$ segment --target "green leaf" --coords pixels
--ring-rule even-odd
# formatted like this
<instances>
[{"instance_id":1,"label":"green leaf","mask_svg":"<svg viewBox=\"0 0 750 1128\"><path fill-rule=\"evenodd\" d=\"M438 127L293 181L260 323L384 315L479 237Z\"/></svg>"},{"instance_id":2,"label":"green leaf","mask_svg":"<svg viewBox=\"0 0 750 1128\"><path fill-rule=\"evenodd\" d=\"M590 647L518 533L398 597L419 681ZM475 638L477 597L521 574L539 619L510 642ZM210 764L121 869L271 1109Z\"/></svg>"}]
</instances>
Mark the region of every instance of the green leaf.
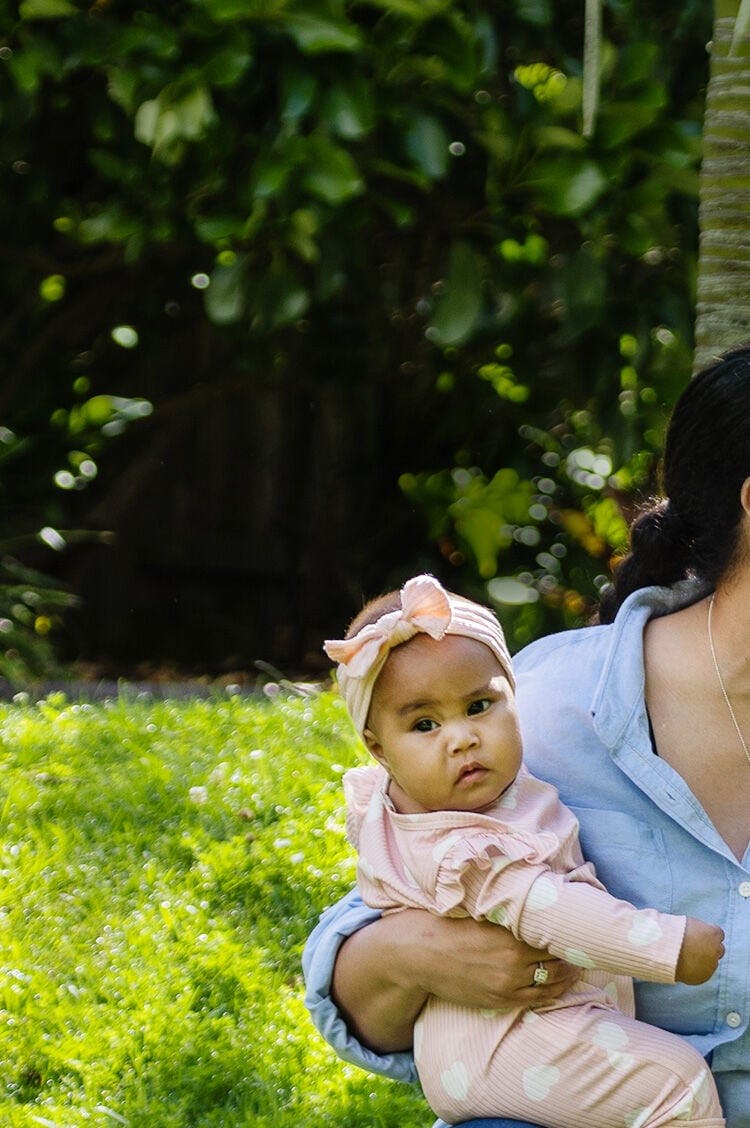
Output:
<instances>
[{"instance_id":1,"label":"green leaf","mask_svg":"<svg viewBox=\"0 0 750 1128\"><path fill-rule=\"evenodd\" d=\"M608 150L616 148L651 126L659 115L661 108L640 101L628 102L610 103L601 109L597 131L597 140L602 147Z\"/></svg>"},{"instance_id":2,"label":"green leaf","mask_svg":"<svg viewBox=\"0 0 750 1128\"><path fill-rule=\"evenodd\" d=\"M314 196L331 205L339 205L362 193L365 186L358 167L349 153L322 137L313 137L308 139L307 152L307 168L303 177L304 187Z\"/></svg>"},{"instance_id":3,"label":"green leaf","mask_svg":"<svg viewBox=\"0 0 750 1128\"><path fill-rule=\"evenodd\" d=\"M413 187L418 190L427 190L431 181L420 172L404 167L403 163L398 163L371 156L368 168L371 173ZM378 200L379 206L385 206L385 200Z\"/></svg>"},{"instance_id":4,"label":"green leaf","mask_svg":"<svg viewBox=\"0 0 750 1128\"><path fill-rule=\"evenodd\" d=\"M143 220L128 213L122 203L116 201L104 205L94 214L89 216L78 224L76 234L81 243L86 244L125 242L134 236L143 227Z\"/></svg>"},{"instance_id":5,"label":"green leaf","mask_svg":"<svg viewBox=\"0 0 750 1128\"><path fill-rule=\"evenodd\" d=\"M552 21L552 8L550 0L517 0L515 7L518 18L526 23L539 27L547 27Z\"/></svg>"},{"instance_id":6,"label":"green leaf","mask_svg":"<svg viewBox=\"0 0 750 1128\"><path fill-rule=\"evenodd\" d=\"M449 19L429 24L424 36L420 36L417 48L421 56L433 63L438 63L442 78L461 94L468 94L478 81L480 69L480 49L483 54L484 46L472 26L455 11Z\"/></svg>"},{"instance_id":7,"label":"green leaf","mask_svg":"<svg viewBox=\"0 0 750 1128\"><path fill-rule=\"evenodd\" d=\"M192 0L196 7L203 8L208 14L211 20L218 22L236 22L244 20L251 20L255 21L276 19L283 10L286 0Z\"/></svg>"},{"instance_id":8,"label":"green leaf","mask_svg":"<svg viewBox=\"0 0 750 1128\"><path fill-rule=\"evenodd\" d=\"M252 64L254 59L248 42L243 45L233 44L215 52L202 70L203 77L211 86L226 87L232 87L236 85Z\"/></svg>"},{"instance_id":9,"label":"green leaf","mask_svg":"<svg viewBox=\"0 0 750 1128\"><path fill-rule=\"evenodd\" d=\"M632 86L636 87L646 80L651 80L655 74L659 73L662 67L659 57L660 53L658 43L645 40L638 40L625 45L618 51L617 70L617 84L620 91Z\"/></svg>"},{"instance_id":10,"label":"green leaf","mask_svg":"<svg viewBox=\"0 0 750 1128\"><path fill-rule=\"evenodd\" d=\"M116 412L116 406L114 396L101 394L93 397L80 405L81 419L89 426L99 428L108 422Z\"/></svg>"},{"instance_id":11,"label":"green leaf","mask_svg":"<svg viewBox=\"0 0 750 1128\"><path fill-rule=\"evenodd\" d=\"M22 0L19 6L19 15L22 20L41 20L62 18L79 15L79 10L68 0Z\"/></svg>"},{"instance_id":12,"label":"green leaf","mask_svg":"<svg viewBox=\"0 0 750 1128\"><path fill-rule=\"evenodd\" d=\"M285 21L286 27L301 51L305 54L315 54L327 52L354 52L361 46L361 36L359 30L353 25L344 21L338 21L315 14L296 13L287 15Z\"/></svg>"},{"instance_id":13,"label":"green leaf","mask_svg":"<svg viewBox=\"0 0 750 1128\"><path fill-rule=\"evenodd\" d=\"M563 313L563 339L565 343L571 342L600 321L607 289L606 273L599 259L586 247L571 256L554 276L556 293Z\"/></svg>"},{"instance_id":14,"label":"green leaf","mask_svg":"<svg viewBox=\"0 0 750 1128\"><path fill-rule=\"evenodd\" d=\"M306 313L310 303L310 294L294 269L284 259L278 258L259 282L252 309L254 327L262 331L272 331L297 320Z\"/></svg>"},{"instance_id":15,"label":"green leaf","mask_svg":"<svg viewBox=\"0 0 750 1128\"><path fill-rule=\"evenodd\" d=\"M235 262L227 266L219 266L212 272L210 285L204 292L204 302L207 315L214 324L225 325L235 323L241 319L245 309L245 268L247 260L245 256L239 256Z\"/></svg>"},{"instance_id":16,"label":"green leaf","mask_svg":"<svg viewBox=\"0 0 750 1128\"><path fill-rule=\"evenodd\" d=\"M404 136L404 147L407 153L422 171L432 180L440 179L446 175L449 164L449 139L440 121L432 115L418 114L413 119Z\"/></svg>"},{"instance_id":17,"label":"green leaf","mask_svg":"<svg viewBox=\"0 0 750 1128\"><path fill-rule=\"evenodd\" d=\"M196 140L202 137L206 130L215 120L215 116L211 96L206 86L197 86L175 104L174 110L178 117L180 133L182 137L191 140Z\"/></svg>"},{"instance_id":18,"label":"green leaf","mask_svg":"<svg viewBox=\"0 0 750 1128\"><path fill-rule=\"evenodd\" d=\"M583 157L562 154L554 158L545 158L535 163L529 184L535 191L538 203L545 210L555 215L569 217L579 216L593 206L607 188L608 181L601 169L596 163Z\"/></svg>"},{"instance_id":19,"label":"green leaf","mask_svg":"<svg viewBox=\"0 0 750 1128\"><path fill-rule=\"evenodd\" d=\"M212 244L234 237L242 236L246 221L241 216L225 214L210 216L198 216L194 222L195 231L201 241Z\"/></svg>"},{"instance_id":20,"label":"green leaf","mask_svg":"<svg viewBox=\"0 0 750 1128\"><path fill-rule=\"evenodd\" d=\"M15 50L5 65L10 73L18 90L25 94L33 94L38 90L45 75L58 75L61 65L61 60L53 49L50 44L30 37L30 43L22 50Z\"/></svg>"},{"instance_id":21,"label":"green leaf","mask_svg":"<svg viewBox=\"0 0 750 1128\"><path fill-rule=\"evenodd\" d=\"M421 22L429 20L449 9L453 0L370 0L370 5L381 9L393 15L398 15L417 22Z\"/></svg>"},{"instance_id":22,"label":"green leaf","mask_svg":"<svg viewBox=\"0 0 750 1128\"><path fill-rule=\"evenodd\" d=\"M136 182L142 173L136 164L115 153L108 149L92 149L88 150L87 157L90 164L103 176L121 185Z\"/></svg>"},{"instance_id":23,"label":"green leaf","mask_svg":"<svg viewBox=\"0 0 750 1128\"><path fill-rule=\"evenodd\" d=\"M255 162L252 172L252 191L253 199L268 199L281 192L286 185L291 174L298 162L299 149L297 145L287 144L282 150L263 153Z\"/></svg>"},{"instance_id":24,"label":"green leaf","mask_svg":"<svg viewBox=\"0 0 750 1128\"><path fill-rule=\"evenodd\" d=\"M499 552L512 543L507 527L526 523L534 488L530 481L520 478L514 469L506 467L498 471L489 482L480 474L458 489L458 498L448 507L458 532L466 542L476 557L478 572L487 579L495 574Z\"/></svg>"},{"instance_id":25,"label":"green leaf","mask_svg":"<svg viewBox=\"0 0 750 1128\"><path fill-rule=\"evenodd\" d=\"M165 88L156 99L145 101L139 106L134 118L134 131L137 139L152 148L153 155L167 164L175 164L180 158L184 150L183 141L199 141L215 122L216 118L210 93L205 86L197 86L179 97L175 97L173 91Z\"/></svg>"},{"instance_id":26,"label":"green leaf","mask_svg":"<svg viewBox=\"0 0 750 1128\"><path fill-rule=\"evenodd\" d=\"M539 150L552 149L560 149L580 151L586 148L586 141L579 133L561 126L544 126L537 128L534 134Z\"/></svg>"},{"instance_id":27,"label":"green leaf","mask_svg":"<svg viewBox=\"0 0 750 1128\"><path fill-rule=\"evenodd\" d=\"M317 82L313 74L308 70L304 70L296 66L287 66L282 71L280 85L280 113L283 121L296 122L306 114L311 107L317 88Z\"/></svg>"},{"instance_id":28,"label":"green leaf","mask_svg":"<svg viewBox=\"0 0 750 1128\"><path fill-rule=\"evenodd\" d=\"M432 323L428 331L430 339L442 347L461 344L468 338L478 319L482 308L482 261L470 245L464 242L458 242L453 245L450 255L446 291L437 302Z\"/></svg>"},{"instance_id":29,"label":"green leaf","mask_svg":"<svg viewBox=\"0 0 750 1128\"><path fill-rule=\"evenodd\" d=\"M490 76L495 74L497 70L499 45L497 32L492 19L487 12L476 16L474 22L474 30L479 54L480 76Z\"/></svg>"},{"instance_id":30,"label":"green leaf","mask_svg":"<svg viewBox=\"0 0 750 1128\"><path fill-rule=\"evenodd\" d=\"M137 103L138 75L129 70L119 67L112 67L107 72L107 91L110 99L122 108L129 116L134 113Z\"/></svg>"},{"instance_id":31,"label":"green leaf","mask_svg":"<svg viewBox=\"0 0 750 1128\"><path fill-rule=\"evenodd\" d=\"M276 291L270 290L268 298L276 297L270 313L269 326L272 330L299 319L307 312L310 302L310 295L303 285L288 280Z\"/></svg>"},{"instance_id":32,"label":"green leaf","mask_svg":"<svg viewBox=\"0 0 750 1128\"><path fill-rule=\"evenodd\" d=\"M329 91L323 101L322 115L333 132L346 139L354 140L362 138L371 131L375 123L375 109L371 88L362 80L345 85L336 83Z\"/></svg>"}]
</instances>

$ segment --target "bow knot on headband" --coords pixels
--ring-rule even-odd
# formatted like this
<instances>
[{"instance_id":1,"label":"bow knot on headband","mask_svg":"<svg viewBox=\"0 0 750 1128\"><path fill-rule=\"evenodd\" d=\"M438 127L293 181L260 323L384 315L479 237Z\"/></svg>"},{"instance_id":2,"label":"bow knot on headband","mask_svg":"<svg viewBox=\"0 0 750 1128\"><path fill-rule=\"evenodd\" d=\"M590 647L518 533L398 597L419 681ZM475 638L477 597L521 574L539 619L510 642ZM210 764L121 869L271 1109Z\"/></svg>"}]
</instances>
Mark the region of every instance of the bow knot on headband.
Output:
<instances>
[{"instance_id":1,"label":"bow knot on headband","mask_svg":"<svg viewBox=\"0 0 750 1128\"><path fill-rule=\"evenodd\" d=\"M339 687L358 732L362 734L365 728L374 685L391 650L422 632L439 641L447 634L460 635L476 639L489 647L498 660L512 687L515 685L510 656L502 630L495 616L485 607L447 592L433 576L421 575L408 581L400 591L401 607L366 625L352 637L341 640L328 640L323 644L326 654L339 664L337 674Z\"/></svg>"}]
</instances>

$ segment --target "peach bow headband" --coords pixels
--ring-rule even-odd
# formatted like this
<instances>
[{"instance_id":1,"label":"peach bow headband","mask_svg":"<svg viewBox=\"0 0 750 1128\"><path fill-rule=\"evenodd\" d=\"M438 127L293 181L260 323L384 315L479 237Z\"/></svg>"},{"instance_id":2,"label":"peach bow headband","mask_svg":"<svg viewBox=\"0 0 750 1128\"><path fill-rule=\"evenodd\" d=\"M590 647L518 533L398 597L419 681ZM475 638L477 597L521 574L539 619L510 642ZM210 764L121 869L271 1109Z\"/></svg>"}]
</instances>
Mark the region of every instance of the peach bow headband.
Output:
<instances>
[{"instance_id":1,"label":"peach bow headband","mask_svg":"<svg viewBox=\"0 0 750 1128\"><path fill-rule=\"evenodd\" d=\"M515 683L509 651L499 622L490 610L472 601L447 593L433 576L421 575L408 581L400 591L401 609L383 615L376 621L365 626L353 637L342 640L329 640L324 643L324 650L331 659L339 663L337 674L339 688L359 735L365 730L374 685L391 650L422 631L438 641L447 634L460 635L475 639L487 645L499 661L512 687Z\"/></svg>"}]
</instances>

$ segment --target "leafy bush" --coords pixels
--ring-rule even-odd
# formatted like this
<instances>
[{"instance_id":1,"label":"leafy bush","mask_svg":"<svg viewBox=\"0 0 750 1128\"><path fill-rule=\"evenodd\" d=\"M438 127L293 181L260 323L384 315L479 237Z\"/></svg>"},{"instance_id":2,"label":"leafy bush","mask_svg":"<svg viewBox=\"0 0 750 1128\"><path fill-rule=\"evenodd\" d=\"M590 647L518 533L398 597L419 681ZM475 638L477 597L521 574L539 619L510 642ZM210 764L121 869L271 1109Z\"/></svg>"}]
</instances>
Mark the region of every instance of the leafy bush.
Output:
<instances>
[{"instance_id":1,"label":"leafy bush","mask_svg":"<svg viewBox=\"0 0 750 1128\"><path fill-rule=\"evenodd\" d=\"M59 672L58 660L50 640L63 623L66 612L78 604L77 598L44 573L18 559L16 555L38 557L63 553L70 545L86 541L105 542L110 539L107 532L77 529L67 530L45 523L34 533L28 527L46 520L58 522L64 511L56 496L62 491L83 491L98 474L97 461L107 444L131 422L149 415L152 407L147 401L102 395L86 398L88 381L79 377L72 388L79 393L79 402L54 409L47 425L38 418L27 421L38 430L21 436L6 427L0 428L0 667L0 675L16 685Z\"/></svg>"},{"instance_id":2,"label":"leafy bush","mask_svg":"<svg viewBox=\"0 0 750 1128\"><path fill-rule=\"evenodd\" d=\"M626 516L632 489L651 482L663 419L689 369L696 243L697 166L711 4L626 1L605 5L601 106L592 138L581 136L583 3L493 3L477 0L193 0L192 4L125 8L100 0L86 8L69 0L23 0L1 52L5 113L0 155L24 212L23 230L10 211L0 219L6 247L17 249L4 286L23 297L13 338L39 341L31 357L46 388L54 388L60 361L83 364L97 393L106 387L154 401L159 412L205 382L227 397L238 384L266 391L289 380L289 403L325 401L327 387L362 385L370 442L335 479L339 495L358 490L376 462L384 477L376 510L347 502L362 522L323 550L310 539L300 550L318 587L337 557L346 590L373 589L414 565L413 517L390 496L399 472L410 500L424 505L455 585L483 592L486 580L521 570L547 586L518 638L581 617L622 538L619 516L593 556L585 550L584 522L600 526L613 504ZM604 486L591 489L568 475L569 456L580 448L613 466ZM558 577L534 557L558 543L578 560ZM580 536L528 513L578 511ZM501 510L513 474L527 510L506 521ZM551 475L544 454L561 457L554 495L536 487ZM382 554L369 551L372 523L381 531ZM523 543L526 527L540 531L538 546Z\"/></svg>"}]
</instances>

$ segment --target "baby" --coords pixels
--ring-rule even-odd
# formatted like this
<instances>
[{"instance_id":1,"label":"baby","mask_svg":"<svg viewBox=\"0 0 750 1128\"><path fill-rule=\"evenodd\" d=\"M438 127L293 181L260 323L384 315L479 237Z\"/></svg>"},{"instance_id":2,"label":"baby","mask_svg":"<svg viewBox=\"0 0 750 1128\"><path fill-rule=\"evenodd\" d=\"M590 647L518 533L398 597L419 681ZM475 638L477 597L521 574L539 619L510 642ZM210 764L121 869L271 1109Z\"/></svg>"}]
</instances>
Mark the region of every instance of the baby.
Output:
<instances>
[{"instance_id":1,"label":"baby","mask_svg":"<svg viewBox=\"0 0 750 1128\"><path fill-rule=\"evenodd\" d=\"M635 907L609 896L580 852L577 823L552 786L533 778L523 766L510 656L497 618L486 608L445 591L433 577L419 575L397 592L371 602L355 619L345 640L325 643L327 655L338 664L338 683L354 723L379 766L357 768L344 775L348 836L359 852L358 883L365 902L386 912L414 906L441 915L490 920L511 930L515 936L582 969L578 983L560 998L538 1008L480 1011L429 998L414 1029L414 1056L423 1090L435 1113L450 1123L483 1116L507 1116L554 1128L663 1128L668 1125L719 1128L725 1124L710 1070L699 1053L676 1036L635 1021L631 976L658 982L700 983L711 977L724 950L721 929L698 920ZM541 961L533 982L544 983L548 972Z\"/></svg>"}]
</instances>

